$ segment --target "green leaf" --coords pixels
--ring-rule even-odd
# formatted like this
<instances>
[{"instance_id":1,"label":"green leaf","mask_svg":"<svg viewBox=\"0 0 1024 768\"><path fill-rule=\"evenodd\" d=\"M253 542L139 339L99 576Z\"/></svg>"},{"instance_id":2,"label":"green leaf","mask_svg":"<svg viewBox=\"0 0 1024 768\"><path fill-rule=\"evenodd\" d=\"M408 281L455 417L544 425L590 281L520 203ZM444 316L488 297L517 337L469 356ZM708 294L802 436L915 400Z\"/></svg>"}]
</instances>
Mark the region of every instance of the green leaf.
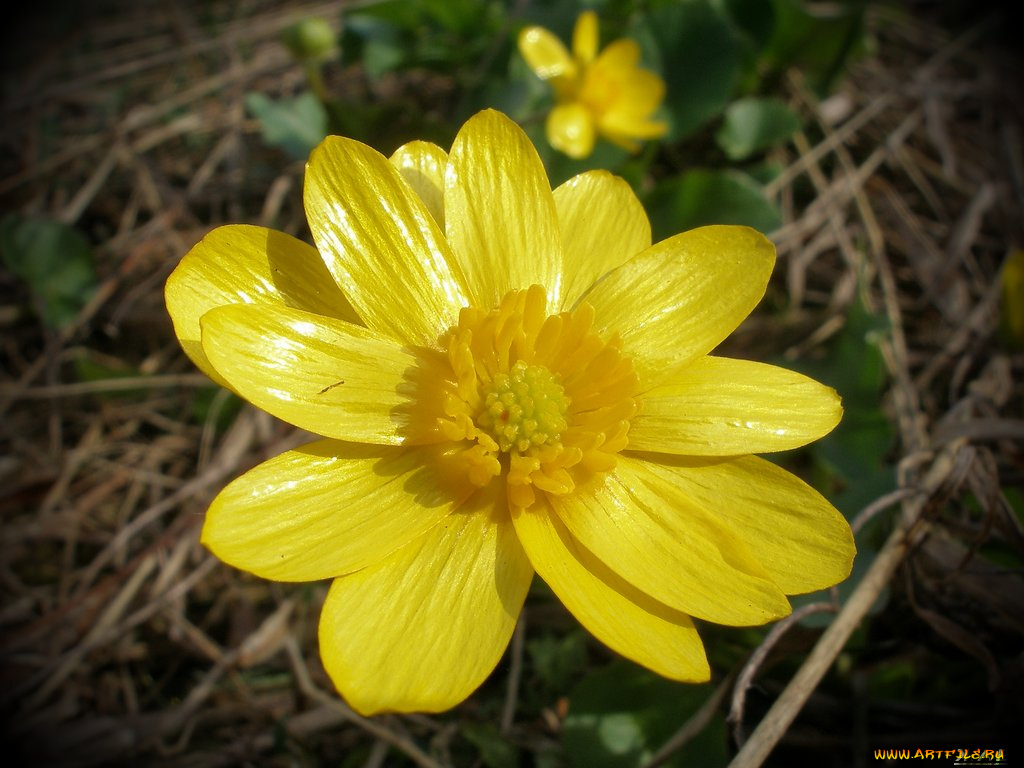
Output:
<instances>
[{"instance_id":1,"label":"green leaf","mask_svg":"<svg viewBox=\"0 0 1024 768\"><path fill-rule=\"evenodd\" d=\"M709 224L745 224L766 233L776 230L781 224L781 215L775 206L762 195L760 186L750 177L738 171L694 170L677 177L671 178L657 186L649 196L646 203L655 236L655 242L688 229Z\"/></svg>"},{"instance_id":2,"label":"green leaf","mask_svg":"<svg viewBox=\"0 0 1024 768\"><path fill-rule=\"evenodd\" d=\"M715 135L715 140L730 160L737 161L744 160L755 154L785 141L800 130L801 124L797 115L778 99L769 98L765 99L750 97L733 102L726 110L723 123Z\"/></svg>"},{"instance_id":3,"label":"green leaf","mask_svg":"<svg viewBox=\"0 0 1024 768\"><path fill-rule=\"evenodd\" d=\"M850 60L866 50L865 20L866 0L849 0L821 5L812 11L803 0L772 0L776 19L774 35L765 50L764 60L766 65L780 71L789 67L798 67L818 95L825 95L837 80Z\"/></svg>"},{"instance_id":4,"label":"green leaf","mask_svg":"<svg viewBox=\"0 0 1024 768\"><path fill-rule=\"evenodd\" d=\"M386 0L357 8L345 15L342 37L343 63L361 63L370 81L377 80L384 74L402 68L422 67L462 78L479 79L484 73L475 69L487 53L508 46L507 31L502 15L494 5L476 0L420 0L416 3L405 0ZM506 56L485 56L493 63L508 61Z\"/></svg>"},{"instance_id":5,"label":"green leaf","mask_svg":"<svg viewBox=\"0 0 1024 768\"><path fill-rule=\"evenodd\" d=\"M741 75L734 94L751 94L759 92L766 68L762 64L762 53L774 34L775 20L775 12L770 0L714 0L716 5L729 20L741 41Z\"/></svg>"},{"instance_id":6,"label":"green leaf","mask_svg":"<svg viewBox=\"0 0 1024 768\"><path fill-rule=\"evenodd\" d=\"M761 50L771 40L775 25L775 10L771 2L764 0L717 0L717 5L722 11L753 45L756 49Z\"/></svg>"},{"instance_id":7,"label":"green leaf","mask_svg":"<svg viewBox=\"0 0 1024 768\"><path fill-rule=\"evenodd\" d=\"M532 2L523 4L522 12L518 19L523 27L533 25L541 26L550 31L564 43L567 48L571 47L572 34L576 20L582 9L580 0L550 0L546 2ZM607 29L602 15L599 26L599 36L602 41L607 39Z\"/></svg>"},{"instance_id":8,"label":"green leaf","mask_svg":"<svg viewBox=\"0 0 1024 768\"><path fill-rule=\"evenodd\" d=\"M481 17L486 10L486 4L477 0L420 0L425 11L445 29L458 34L472 34L480 31Z\"/></svg>"},{"instance_id":9,"label":"green leaf","mask_svg":"<svg viewBox=\"0 0 1024 768\"><path fill-rule=\"evenodd\" d=\"M462 724L461 731L464 737L475 746L479 753L481 761L490 768L517 768L519 761L519 753L517 747L504 738L492 724L467 722Z\"/></svg>"},{"instance_id":10,"label":"green leaf","mask_svg":"<svg viewBox=\"0 0 1024 768\"><path fill-rule=\"evenodd\" d=\"M371 81L379 80L383 75L399 69L407 62L409 46L398 30L387 24L374 22L360 26L363 31L373 29L372 33L367 36L361 47L361 60L367 75Z\"/></svg>"},{"instance_id":11,"label":"green leaf","mask_svg":"<svg viewBox=\"0 0 1024 768\"><path fill-rule=\"evenodd\" d=\"M527 641L526 646L534 673L544 687L548 690L562 692L574 677L586 667L587 655L587 637L583 631L575 631L567 634L544 634Z\"/></svg>"},{"instance_id":12,"label":"green leaf","mask_svg":"<svg viewBox=\"0 0 1024 768\"><path fill-rule=\"evenodd\" d=\"M42 321L51 328L60 329L71 323L94 295L97 287L97 282L90 244L79 231L55 219L44 217L23 217L17 214L7 214L0 221L0 261L27 284L33 298L35 307Z\"/></svg>"},{"instance_id":13,"label":"green leaf","mask_svg":"<svg viewBox=\"0 0 1024 768\"><path fill-rule=\"evenodd\" d=\"M300 160L307 158L312 149L324 139L328 131L328 115L322 103L311 93L304 93L294 98L274 101L263 94L254 92L246 95L245 104L249 112L260 121L263 140L269 145L281 148L292 158Z\"/></svg>"},{"instance_id":14,"label":"green leaf","mask_svg":"<svg viewBox=\"0 0 1024 768\"><path fill-rule=\"evenodd\" d=\"M376 81L383 75L398 68L406 61L408 49L413 45L411 39L405 30L414 28L418 21L418 13L408 13L415 10L411 3L384 2L369 6L346 14L343 21L341 38L342 64L361 64L369 80Z\"/></svg>"},{"instance_id":15,"label":"green leaf","mask_svg":"<svg viewBox=\"0 0 1024 768\"><path fill-rule=\"evenodd\" d=\"M571 765L581 768L634 768L647 762L670 736L704 704L713 689L708 685L687 685L664 679L639 666L623 660L615 662L588 675L573 691L562 734L564 749ZM662 764L669 767L695 766L714 768L727 764L727 740L724 720L717 714L705 729Z\"/></svg>"},{"instance_id":16,"label":"green leaf","mask_svg":"<svg viewBox=\"0 0 1024 768\"><path fill-rule=\"evenodd\" d=\"M729 20L707 0L685 0L655 7L647 14L639 15L628 33L641 45L647 61L660 73L666 83L665 106L671 118L669 139L679 139L692 134L726 107L740 78L743 48L740 36Z\"/></svg>"},{"instance_id":17,"label":"green leaf","mask_svg":"<svg viewBox=\"0 0 1024 768\"><path fill-rule=\"evenodd\" d=\"M422 4L405 0L378 0L380 1L358 7L345 15L343 26L347 27L353 24L360 25L363 19L375 19L397 29L414 30L421 23L423 16Z\"/></svg>"}]
</instances>

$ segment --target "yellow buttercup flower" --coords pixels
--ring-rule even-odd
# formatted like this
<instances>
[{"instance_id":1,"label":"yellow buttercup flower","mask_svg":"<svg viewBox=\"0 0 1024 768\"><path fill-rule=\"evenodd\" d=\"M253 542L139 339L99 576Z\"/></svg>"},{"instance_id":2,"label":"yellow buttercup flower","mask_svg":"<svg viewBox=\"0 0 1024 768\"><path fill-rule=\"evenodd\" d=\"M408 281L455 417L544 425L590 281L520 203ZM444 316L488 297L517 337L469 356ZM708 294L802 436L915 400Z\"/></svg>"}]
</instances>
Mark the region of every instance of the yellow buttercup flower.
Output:
<instances>
[{"instance_id":1,"label":"yellow buttercup flower","mask_svg":"<svg viewBox=\"0 0 1024 768\"><path fill-rule=\"evenodd\" d=\"M598 134L633 153L639 150L638 140L660 138L667 130L667 124L651 119L664 98L665 84L659 76L638 66L641 49L632 39L616 39L598 54L598 20L594 11L585 11L578 18L574 28L571 56L559 39L548 30L538 26L531 26L522 30L518 39L519 51L536 75L552 84L557 101L546 120L546 134L550 144L571 157L579 159L590 156Z\"/></svg>"},{"instance_id":2,"label":"yellow buttercup flower","mask_svg":"<svg viewBox=\"0 0 1024 768\"><path fill-rule=\"evenodd\" d=\"M1000 272L1001 293L1000 312L1000 327L1005 340L1017 347L1024 346L1024 250L1015 250L1008 255Z\"/></svg>"},{"instance_id":3,"label":"yellow buttercup flower","mask_svg":"<svg viewBox=\"0 0 1024 768\"><path fill-rule=\"evenodd\" d=\"M282 233L254 226L224 226L211 232L187 254L166 283L166 303L183 348L201 369L263 410L324 438L269 460L233 481L214 498L201 540L225 562L265 578L287 581L332 579L318 631L323 664L342 695L359 712L446 710L466 698L493 670L506 648L535 571L590 632L618 653L676 681L706 681L710 671L692 617L728 625L757 625L788 614L787 595L827 588L848 576L855 548L847 522L825 499L793 475L751 453L794 448L826 434L838 422L842 410L834 391L786 369L710 355L761 299L774 264L773 244L751 228L711 225L652 244L648 219L628 184L604 171L586 172L551 190L543 165L524 132L501 113L485 110L462 126L449 153L426 141L405 144L388 159L355 140L329 136L310 156L303 193L314 247Z\"/></svg>"}]
</instances>

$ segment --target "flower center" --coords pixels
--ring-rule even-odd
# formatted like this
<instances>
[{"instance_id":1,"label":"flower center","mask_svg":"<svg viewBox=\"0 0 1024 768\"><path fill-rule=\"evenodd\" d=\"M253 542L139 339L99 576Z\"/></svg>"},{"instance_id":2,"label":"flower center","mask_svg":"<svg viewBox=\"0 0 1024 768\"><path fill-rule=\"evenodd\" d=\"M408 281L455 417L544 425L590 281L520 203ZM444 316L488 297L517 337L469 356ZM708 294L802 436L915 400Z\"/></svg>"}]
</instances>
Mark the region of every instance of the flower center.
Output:
<instances>
[{"instance_id":1,"label":"flower center","mask_svg":"<svg viewBox=\"0 0 1024 768\"><path fill-rule=\"evenodd\" d=\"M569 401L557 379L544 366L528 365L522 360L517 360L508 373L498 373L490 384L482 389L484 396L484 407L476 419L477 425L489 433L497 442L501 451L508 452L514 449L522 454L534 446L556 443L566 429Z\"/></svg>"},{"instance_id":2,"label":"flower center","mask_svg":"<svg viewBox=\"0 0 1024 768\"><path fill-rule=\"evenodd\" d=\"M496 309L486 311L471 307L462 310L458 323L445 337L449 369L444 378L448 381L438 402L443 413L436 418L436 434L455 444L446 455L456 463L459 472L474 485L483 486L504 474L510 504L525 508L534 503L537 490L552 494L570 493L580 482L614 468L615 456L626 447L629 421L638 411L638 382L631 361L621 354L619 339L605 340L592 331L594 310L584 303L576 311L547 315L545 291L537 285L507 294Z\"/></svg>"}]
</instances>

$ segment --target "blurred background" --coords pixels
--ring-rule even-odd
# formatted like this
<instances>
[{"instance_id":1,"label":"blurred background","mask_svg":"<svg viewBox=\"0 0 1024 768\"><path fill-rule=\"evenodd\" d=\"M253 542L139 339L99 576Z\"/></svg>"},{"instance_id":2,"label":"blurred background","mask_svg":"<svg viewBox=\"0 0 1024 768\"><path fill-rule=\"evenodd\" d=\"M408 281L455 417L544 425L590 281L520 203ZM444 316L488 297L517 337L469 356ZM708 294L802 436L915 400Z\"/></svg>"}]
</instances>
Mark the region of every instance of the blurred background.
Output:
<instances>
[{"instance_id":1,"label":"blurred background","mask_svg":"<svg viewBox=\"0 0 1024 768\"><path fill-rule=\"evenodd\" d=\"M603 767L751 765L735 757L788 685L810 663L824 666L795 719L772 743L765 765L859 766L882 763L889 750L981 749L974 763L1013 764L1013 731L1024 721L1024 453L1024 110L1020 45L994 3L805 1L801 0L360 0L328 2L96 0L5 11L0 148L0 714L8 759L32 766L370 766ZM608 168L630 182L651 217L656 240L704 223L748 223L772 237L780 257L767 297L721 352L799 369L840 390L847 413L835 433L808 448L771 457L823 491L854 525L859 551L852 577L833 591L795 598L793 618L762 629L701 626L714 677L704 686L673 684L615 656L585 633L537 579L504 662L468 701L444 715L359 718L336 696L318 660L315 625L327 584L276 585L222 565L197 543L205 507L225 481L310 437L248 406L197 372L178 346L163 304L163 282L185 252L209 230L223 223L260 223L308 240L301 195L304 159L328 132L352 136L386 153L417 137L447 146L464 119L484 106L501 109L529 131L555 185L587 168ZM598 12L602 45L626 36L640 44L643 65L665 80L664 134L633 153L600 138L588 157L572 159L547 144L544 127L554 96L516 50L518 31L536 23L567 42L582 9ZM807 661L827 627L846 618L852 631L823 661Z\"/></svg>"}]
</instances>

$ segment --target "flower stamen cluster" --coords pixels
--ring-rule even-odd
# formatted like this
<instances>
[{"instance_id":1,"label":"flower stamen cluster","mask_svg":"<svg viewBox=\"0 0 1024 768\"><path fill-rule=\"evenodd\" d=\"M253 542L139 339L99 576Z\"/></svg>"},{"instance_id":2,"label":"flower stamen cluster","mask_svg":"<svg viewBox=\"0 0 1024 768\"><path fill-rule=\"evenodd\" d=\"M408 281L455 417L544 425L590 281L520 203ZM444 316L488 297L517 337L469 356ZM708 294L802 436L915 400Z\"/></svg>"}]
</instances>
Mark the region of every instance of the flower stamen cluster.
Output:
<instances>
[{"instance_id":1,"label":"flower stamen cluster","mask_svg":"<svg viewBox=\"0 0 1024 768\"><path fill-rule=\"evenodd\" d=\"M499 373L493 380L485 398L483 410L475 420L478 425L488 430L504 453L514 449L522 454L532 447L556 443L567 426L566 416L570 401L558 381L545 367L530 365L519 359L507 373Z\"/></svg>"},{"instance_id":2,"label":"flower stamen cluster","mask_svg":"<svg viewBox=\"0 0 1024 768\"><path fill-rule=\"evenodd\" d=\"M536 286L507 294L496 309L486 311L472 307L464 309L445 340L452 377L437 426L445 438L459 444L457 451L468 481L482 487L505 471L509 500L515 507L528 508L535 500L535 489L558 495L570 493L584 478L613 469L616 455L628 445L629 420L638 412L638 381L631 361L622 354L617 338L606 342L592 331L594 312L586 303L574 311L547 315L545 289Z\"/></svg>"}]
</instances>

